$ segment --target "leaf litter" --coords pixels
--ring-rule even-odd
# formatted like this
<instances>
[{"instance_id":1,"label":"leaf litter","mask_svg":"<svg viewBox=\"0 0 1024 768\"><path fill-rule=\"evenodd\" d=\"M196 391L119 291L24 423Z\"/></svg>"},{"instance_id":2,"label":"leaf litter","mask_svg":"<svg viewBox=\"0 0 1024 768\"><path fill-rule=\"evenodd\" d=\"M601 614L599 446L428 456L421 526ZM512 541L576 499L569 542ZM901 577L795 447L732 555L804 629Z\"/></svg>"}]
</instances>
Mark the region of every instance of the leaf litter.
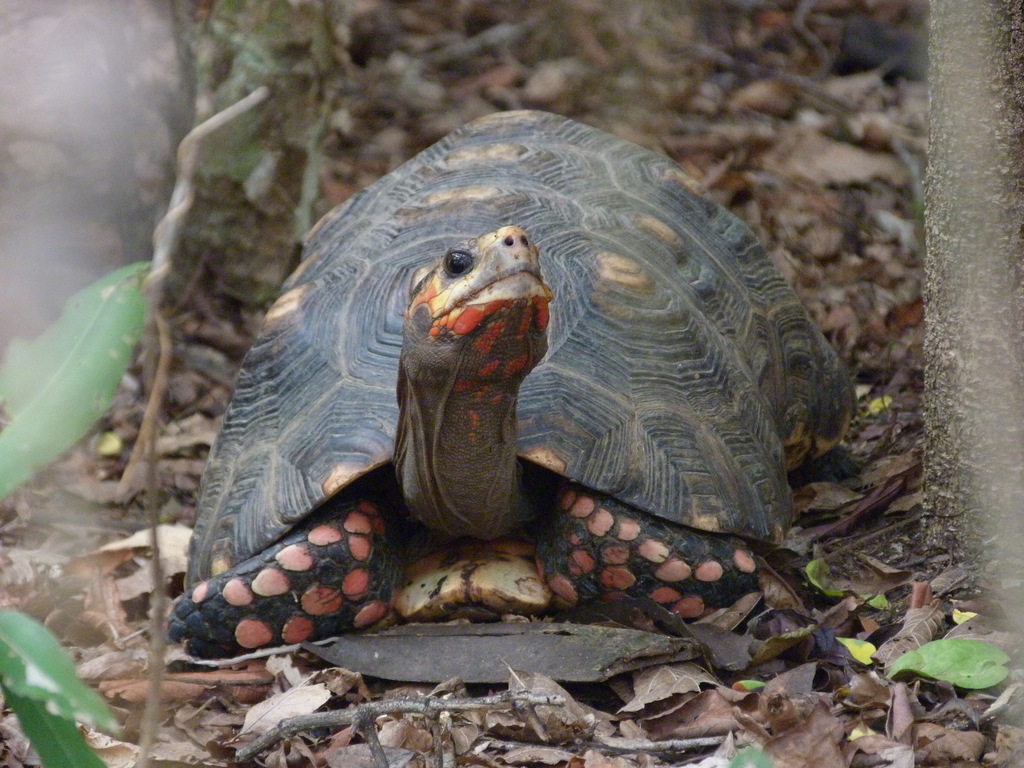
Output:
<instances>
[{"instance_id":1,"label":"leaf litter","mask_svg":"<svg viewBox=\"0 0 1024 768\"><path fill-rule=\"evenodd\" d=\"M684 637L702 650L691 662L652 660L600 682L561 684L553 677L512 669L508 683L417 685L365 677L299 652L289 666L257 659L223 670L186 666L173 648L163 690L167 711L152 757L181 764L227 765L247 740L245 717L259 705L277 716L351 711L391 701L472 700L502 691L559 696L562 703L421 714L394 711L370 725L391 765L440 765L441 754L462 764L599 768L689 764L722 767L746 746L759 747L779 766L1017 765L1024 754L1024 734L1005 717L1022 711L1021 686L1005 683L975 692L917 675L898 683L885 675L888 663L939 638L965 636L1009 648L1020 630L969 587L976 581L936 553L921 552L915 536L920 499L922 352L920 182L926 129L925 87L917 80L887 80L880 71L827 72L845 53L841 30L865 18L914 36L923 30L918 4L906 0L883 4L842 0L813 4L800 23L794 5L730 4L728 14L706 4L638 8L620 0L469 4L364 0L352 9L349 70L356 86L338 106L326 142L325 205L337 204L457 126L494 109L533 107L557 110L670 154L755 230L856 376L860 406L846 442L862 471L851 480L816 482L795 490L798 523L761 593L689 631L636 613L625 626ZM133 368L99 427L104 441L86 441L0 506L0 602L43 619L75 653L79 674L102 693L125 725L125 741L89 736L111 765L130 764L147 683L145 621L150 593L148 540L127 537L142 527L142 502L116 489L142 414L140 369ZM191 524L199 477L238 364L259 322L260 312L235 306L198 284L176 322L176 361L157 445L161 516L172 527ZM263 754L266 764L376 765L366 727L350 726L289 736ZM827 563L840 597L823 595L808 584L802 567L817 557ZM25 765L29 755L7 718L0 722L4 765ZM183 542L161 546L171 591L181 590ZM870 666L854 660L836 638L870 641L879 648ZM955 607L979 614L957 628L950 617ZM871 608L862 597L885 593L890 608ZM912 591L907 582L933 585L935 597Z\"/></svg>"}]
</instances>

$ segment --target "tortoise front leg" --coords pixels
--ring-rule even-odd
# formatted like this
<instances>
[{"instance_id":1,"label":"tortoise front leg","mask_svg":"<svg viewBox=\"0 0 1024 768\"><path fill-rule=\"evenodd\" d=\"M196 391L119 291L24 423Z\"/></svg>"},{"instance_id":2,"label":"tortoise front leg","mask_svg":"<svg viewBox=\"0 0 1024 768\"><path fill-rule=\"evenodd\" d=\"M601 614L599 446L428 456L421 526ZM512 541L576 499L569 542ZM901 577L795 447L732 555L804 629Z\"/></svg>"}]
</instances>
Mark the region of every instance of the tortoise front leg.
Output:
<instances>
[{"instance_id":1,"label":"tortoise front leg","mask_svg":"<svg viewBox=\"0 0 1024 768\"><path fill-rule=\"evenodd\" d=\"M568 483L559 491L557 504L537 528L537 565L548 586L565 603L572 605L597 600L610 601L626 597L649 597L683 618L697 618L710 609L730 606L740 596L758 590L757 565L752 552L739 539L700 531L660 520L604 495Z\"/></svg>"},{"instance_id":2,"label":"tortoise front leg","mask_svg":"<svg viewBox=\"0 0 1024 768\"><path fill-rule=\"evenodd\" d=\"M332 501L274 545L218 575L192 586L177 602L170 619L169 637L172 642L185 642L189 654L199 657L225 657L257 648L322 639L374 624L389 614L401 572L396 544L379 501L367 497L346 501Z\"/></svg>"}]
</instances>

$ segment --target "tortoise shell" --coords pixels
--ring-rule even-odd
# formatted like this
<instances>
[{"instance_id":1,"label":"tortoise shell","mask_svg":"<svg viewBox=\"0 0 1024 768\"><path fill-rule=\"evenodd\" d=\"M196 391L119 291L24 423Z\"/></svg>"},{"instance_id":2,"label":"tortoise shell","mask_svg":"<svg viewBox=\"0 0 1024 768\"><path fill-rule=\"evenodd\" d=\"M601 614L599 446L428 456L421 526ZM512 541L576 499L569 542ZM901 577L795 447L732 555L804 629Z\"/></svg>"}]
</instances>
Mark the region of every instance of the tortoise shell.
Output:
<instances>
[{"instance_id":1,"label":"tortoise shell","mask_svg":"<svg viewBox=\"0 0 1024 768\"><path fill-rule=\"evenodd\" d=\"M453 244L512 223L526 230L539 247L544 275L553 291L548 356L526 379L518 400L520 457L662 518L703 530L733 533L756 540L779 541L789 524L790 506L786 470L831 447L841 436L850 412L851 392L834 353L752 233L665 156L554 114L517 111L480 118L446 137L326 216L309 236L303 261L266 317L262 331L244 361L234 396L204 474L190 561L189 581L201 580L266 547L326 499L391 460L398 413L395 391L403 318L415 274Z\"/></svg>"}]
</instances>

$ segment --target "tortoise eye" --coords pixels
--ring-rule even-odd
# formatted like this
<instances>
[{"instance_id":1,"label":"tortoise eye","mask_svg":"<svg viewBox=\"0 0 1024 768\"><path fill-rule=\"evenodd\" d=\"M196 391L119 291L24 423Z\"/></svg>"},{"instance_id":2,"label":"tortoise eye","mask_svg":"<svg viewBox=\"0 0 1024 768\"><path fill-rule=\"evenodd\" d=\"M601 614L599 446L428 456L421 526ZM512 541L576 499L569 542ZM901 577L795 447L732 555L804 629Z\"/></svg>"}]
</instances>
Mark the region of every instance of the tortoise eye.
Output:
<instances>
[{"instance_id":1,"label":"tortoise eye","mask_svg":"<svg viewBox=\"0 0 1024 768\"><path fill-rule=\"evenodd\" d=\"M452 250L445 255L443 265L446 273L453 278L464 274L474 267L475 260L474 256L469 252L461 250Z\"/></svg>"}]
</instances>

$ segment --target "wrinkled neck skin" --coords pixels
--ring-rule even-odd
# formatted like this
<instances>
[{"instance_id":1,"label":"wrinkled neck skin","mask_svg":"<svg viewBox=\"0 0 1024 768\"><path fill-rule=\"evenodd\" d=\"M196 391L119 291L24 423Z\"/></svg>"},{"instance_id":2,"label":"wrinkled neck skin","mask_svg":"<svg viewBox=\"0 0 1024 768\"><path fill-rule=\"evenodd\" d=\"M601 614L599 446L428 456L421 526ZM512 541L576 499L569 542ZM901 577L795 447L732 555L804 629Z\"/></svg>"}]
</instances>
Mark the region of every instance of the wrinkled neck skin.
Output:
<instances>
[{"instance_id":1,"label":"wrinkled neck skin","mask_svg":"<svg viewBox=\"0 0 1024 768\"><path fill-rule=\"evenodd\" d=\"M531 517L520 484L521 471L517 457L517 396L521 382L547 351L543 323L533 321L534 303L524 299L494 313L468 334L430 336L432 319L426 305L409 311L405 324L405 337L399 371L398 394L400 410L395 456L396 472L411 514L429 527L449 535L491 539L508 533Z\"/></svg>"}]
</instances>

